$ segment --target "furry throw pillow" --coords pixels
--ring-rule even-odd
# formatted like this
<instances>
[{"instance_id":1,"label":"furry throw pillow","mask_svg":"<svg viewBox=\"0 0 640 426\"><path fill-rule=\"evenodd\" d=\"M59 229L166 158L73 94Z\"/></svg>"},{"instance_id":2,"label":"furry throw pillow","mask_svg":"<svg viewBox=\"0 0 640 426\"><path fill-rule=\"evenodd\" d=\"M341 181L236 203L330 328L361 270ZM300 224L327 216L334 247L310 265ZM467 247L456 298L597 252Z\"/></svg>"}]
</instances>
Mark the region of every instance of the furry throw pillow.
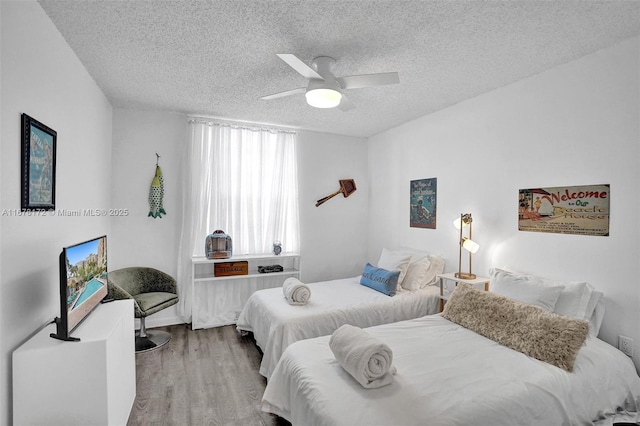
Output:
<instances>
[{"instance_id":1,"label":"furry throw pillow","mask_svg":"<svg viewBox=\"0 0 640 426\"><path fill-rule=\"evenodd\" d=\"M443 310L442 316L447 319L505 346L568 371L572 371L576 356L588 333L588 322L556 314L535 306L519 302L497 294L478 290L467 284L461 282L451 295Z\"/></svg>"}]
</instances>

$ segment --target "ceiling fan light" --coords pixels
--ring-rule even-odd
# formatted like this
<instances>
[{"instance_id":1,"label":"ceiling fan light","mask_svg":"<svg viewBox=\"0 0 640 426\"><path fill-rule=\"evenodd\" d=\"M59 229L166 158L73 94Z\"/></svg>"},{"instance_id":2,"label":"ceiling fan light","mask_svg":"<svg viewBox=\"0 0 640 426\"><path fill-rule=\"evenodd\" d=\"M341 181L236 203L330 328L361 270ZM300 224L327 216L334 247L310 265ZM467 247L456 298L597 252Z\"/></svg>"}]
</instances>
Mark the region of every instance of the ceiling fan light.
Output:
<instances>
[{"instance_id":1,"label":"ceiling fan light","mask_svg":"<svg viewBox=\"0 0 640 426\"><path fill-rule=\"evenodd\" d=\"M342 94L338 91L331 89L321 88L309 90L305 93L305 96L309 105L318 108L333 108L338 106L341 102Z\"/></svg>"}]
</instances>

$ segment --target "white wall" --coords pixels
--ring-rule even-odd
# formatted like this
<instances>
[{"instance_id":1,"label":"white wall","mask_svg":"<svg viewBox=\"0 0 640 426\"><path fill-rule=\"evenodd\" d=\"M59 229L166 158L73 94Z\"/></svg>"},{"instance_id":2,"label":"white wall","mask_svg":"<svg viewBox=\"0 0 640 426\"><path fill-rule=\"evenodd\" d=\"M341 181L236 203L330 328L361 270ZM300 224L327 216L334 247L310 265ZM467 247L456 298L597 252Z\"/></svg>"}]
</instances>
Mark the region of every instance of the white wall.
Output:
<instances>
[{"instance_id":1,"label":"white wall","mask_svg":"<svg viewBox=\"0 0 640 426\"><path fill-rule=\"evenodd\" d=\"M112 218L113 243L109 247L110 270L133 266L143 266L157 268L177 278L177 261L181 227L182 155L187 137L187 122L185 116L172 113L134 110L115 108L113 116L112 201L115 207L129 210L127 215ZM165 192L163 203L167 214L159 218L150 217L148 200L150 185L155 174L156 154L160 155L159 164L162 171ZM174 306L149 317L146 323L148 327L180 323ZM139 320L135 320L138 328Z\"/></svg>"},{"instance_id":2,"label":"white wall","mask_svg":"<svg viewBox=\"0 0 640 426\"><path fill-rule=\"evenodd\" d=\"M177 277L177 259L181 228L182 156L188 135L187 120L183 115L163 112L140 111L116 108L113 115L112 206L129 210L129 215L112 218L112 241L109 248L110 270L137 265L157 268ZM302 260L302 279L308 282L359 275L366 260L366 241L368 205L367 170L367 139L304 131L298 134L298 159ZM155 152L161 155L160 161L165 183L165 208L168 214L160 219L147 218L149 186L155 170ZM319 207L315 207L315 201L340 189L338 180L352 177L356 182L358 190L346 199L341 194ZM147 318L147 327L180 323L174 306Z\"/></svg>"},{"instance_id":3,"label":"white wall","mask_svg":"<svg viewBox=\"0 0 640 426\"><path fill-rule=\"evenodd\" d=\"M605 293L607 312L600 337L616 345L618 333L634 338L635 365L640 367L640 288L638 284L640 251L637 244L640 233L640 223L636 218L640 205L638 161L640 157L640 104L639 41L637 37L610 48L424 117L370 138L369 153L370 186L369 257L377 255L382 247L406 244L443 253L447 259L447 272L457 269L457 234L450 222L463 212L472 212L474 220L474 238L482 247L474 257L474 272L486 275L490 266L504 266L557 279L588 281ZM518 189L603 183L611 185L610 237L603 237L520 232L517 228ZM438 221L436 230L409 228L409 180L438 177Z\"/></svg>"},{"instance_id":4,"label":"white wall","mask_svg":"<svg viewBox=\"0 0 640 426\"><path fill-rule=\"evenodd\" d=\"M0 2L1 60L1 192L0 203L5 214L0 215L2 269L0 273L1 386L0 391L0 424L11 424L11 353L34 332L59 315L59 290L58 257L63 247L105 234L110 237L110 221L108 217L66 217L56 214L40 217L12 216L13 212L20 211L20 113L26 113L57 131L56 210L107 209L111 206L111 132L112 110L110 104L36 1Z\"/></svg>"},{"instance_id":5,"label":"white wall","mask_svg":"<svg viewBox=\"0 0 640 426\"><path fill-rule=\"evenodd\" d=\"M367 260L367 219L369 211L367 172L367 146L366 139L315 132L301 131L298 135L298 150L299 200L301 235L302 281L313 282L355 276L362 273L362 269ZM357 190L347 198L339 194L318 207L315 206L316 201L340 189L339 179L355 179Z\"/></svg>"}]
</instances>

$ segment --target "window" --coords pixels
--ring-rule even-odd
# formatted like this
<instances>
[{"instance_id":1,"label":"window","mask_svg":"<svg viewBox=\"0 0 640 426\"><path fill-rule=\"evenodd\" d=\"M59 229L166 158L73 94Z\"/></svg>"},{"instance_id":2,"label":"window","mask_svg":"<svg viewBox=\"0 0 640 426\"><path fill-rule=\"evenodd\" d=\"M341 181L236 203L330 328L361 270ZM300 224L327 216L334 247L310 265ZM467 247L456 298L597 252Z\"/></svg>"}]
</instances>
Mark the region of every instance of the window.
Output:
<instances>
[{"instance_id":1,"label":"window","mask_svg":"<svg viewBox=\"0 0 640 426\"><path fill-rule=\"evenodd\" d=\"M264 254L272 251L274 241L280 241L284 251L299 252L299 229L296 150L296 132L224 124L198 119L190 119L188 140L184 167L183 204L183 217L178 274L183 287L188 287L191 271L191 256L204 256L204 245L206 236L217 229L223 230L232 238L234 254ZM183 288L179 309L182 313L191 311L185 308L188 297L182 297L190 290Z\"/></svg>"}]
</instances>

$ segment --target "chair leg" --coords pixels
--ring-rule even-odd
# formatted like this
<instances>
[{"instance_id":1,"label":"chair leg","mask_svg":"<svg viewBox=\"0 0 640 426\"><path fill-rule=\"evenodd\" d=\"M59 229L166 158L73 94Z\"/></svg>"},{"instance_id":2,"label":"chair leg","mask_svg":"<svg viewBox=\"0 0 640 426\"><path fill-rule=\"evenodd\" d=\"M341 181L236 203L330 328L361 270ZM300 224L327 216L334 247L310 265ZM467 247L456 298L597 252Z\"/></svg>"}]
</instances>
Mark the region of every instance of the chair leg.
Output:
<instances>
[{"instance_id":1,"label":"chair leg","mask_svg":"<svg viewBox=\"0 0 640 426\"><path fill-rule=\"evenodd\" d=\"M168 343L171 337L171 334L165 331L159 330L155 330L147 331L145 321L145 317L140 317L140 330L136 332L135 345L135 349L136 353L144 352L156 349L161 347Z\"/></svg>"},{"instance_id":2,"label":"chair leg","mask_svg":"<svg viewBox=\"0 0 640 426\"><path fill-rule=\"evenodd\" d=\"M145 320L146 320L146 317L141 317L140 320L140 324L139 337L144 338L148 337L147 336Z\"/></svg>"}]
</instances>

